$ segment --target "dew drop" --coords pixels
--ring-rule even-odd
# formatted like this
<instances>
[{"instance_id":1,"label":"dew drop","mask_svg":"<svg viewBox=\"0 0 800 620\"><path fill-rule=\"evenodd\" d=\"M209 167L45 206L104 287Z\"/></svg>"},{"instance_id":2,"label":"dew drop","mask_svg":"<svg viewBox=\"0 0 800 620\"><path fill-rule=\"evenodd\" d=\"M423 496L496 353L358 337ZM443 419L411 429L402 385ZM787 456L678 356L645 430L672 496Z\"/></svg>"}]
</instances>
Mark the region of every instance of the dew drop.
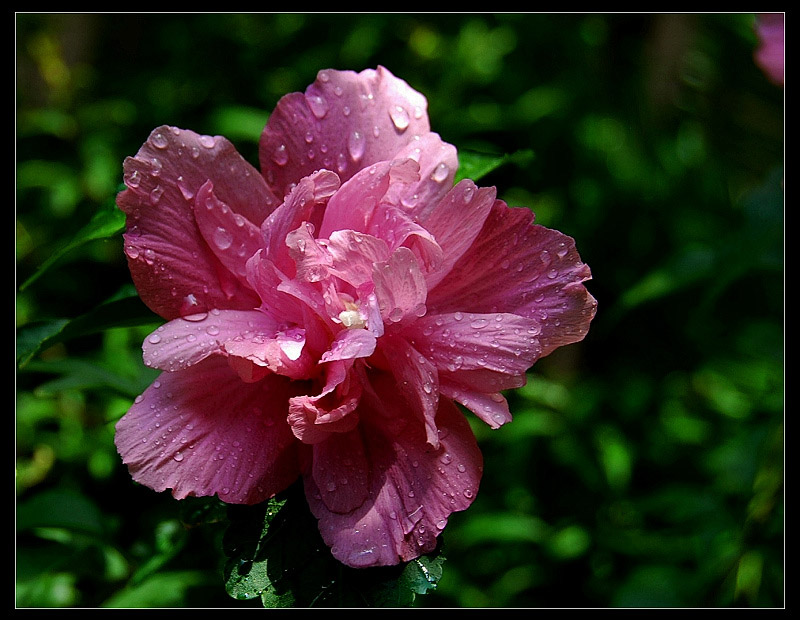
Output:
<instances>
[{"instance_id":1,"label":"dew drop","mask_svg":"<svg viewBox=\"0 0 800 620\"><path fill-rule=\"evenodd\" d=\"M287 148L285 144L280 144L275 150L272 157L273 161L280 166L285 165L288 161L288 155Z\"/></svg>"},{"instance_id":2,"label":"dew drop","mask_svg":"<svg viewBox=\"0 0 800 620\"><path fill-rule=\"evenodd\" d=\"M199 139L199 143L206 148L210 149L214 147L216 143L216 139L212 136L208 135L202 135Z\"/></svg>"},{"instance_id":3,"label":"dew drop","mask_svg":"<svg viewBox=\"0 0 800 620\"><path fill-rule=\"evenodd\" d=\"M472 201L474 192L474 188L471 186L467 186L464 190L462 197L463 202L466 204Z\"/></svg>"},{"instance_id":4,"label":"dew drop","mask_svg":"<svg viewBox=\"0 0 800 620\"><path fill-rule=\"evenodd\" d=\"M445 162L441 162L436 167L431 175L431 179L438 183L442 183L447 179L449 172L449 168Z\"/></svg>"},{"instance_id":5,"label":"dew drop","mask_svg":"<svg viewBox=\"0 0 800 620\"><path fill-rule=\"evenodd\" d=\"M151 202L154 205L158 203L160 199L164 192L164 189L157 185L149 194Z\"/></svg>"},{"instance_id":6,"label":"dew drop","mask_svg":"<svg viewBox=\"0 0 800 620\"><path fill-rule=\"evenodd\" d=\"M217 227L213 234L213 240L216 246L221 250L225 250L229 248L232 244L233 238L232 234L223 227Z\"/></svg>"},{"instance_id":7,"label":"dew drop","mask_svg":"<svg viewBox=\"0 0 800 620\"><path fill-rule=\"evenodd\" d=\"M364 155L366 143L365 137L358 131L353 131L349 136L347 146L349 154L354 162L359 162Z\"/></svg>"},{"instance_id":8,"label":"dew drop","mask_svg":"<svg viewBox=\"0 0 800 620\"><path fill-rule=\"evenodd\" d=\"M134 246L130 245L125 247L125 252L129 258L134 259L138 258L139 254L139 249Z\"/></svg>"},{"instance_id":9,"label":"dew drop","mask_svg":"<svg viewBox=\"0 0 800 620\"><path fill-rule=\"evenodd\" d=\"M329 107L328 103L321 95L315 95L307 97L308 104L312 112L317 119L321 119L324 118L328 111Z\"/></svg>"},{"instance_id":10,"label":"dew drop","mask_svg":"<svg viewBox=\"0 0 800 620\"><path fill-rule=\"evenodd\" d=\"M187 201L192 199L194 196L194 194L185 183L183 177L179 176L177 180L177 185L182 195Z\"/></svg>"},{"instance_id":11,"label":"dew drop","mask_svg":"<svg viewBox=\"0 0 800 620\"><path fill-rule=\"evenodd\" d=\"M220 331L219 327L212 325L213 326L209 326L206 330L206 333L212 336L217 336L220 332Z\"/></svg>"},{"instance_id":12,"label":"dew drop","mask_svg":"<svg viewBox=\"0 0 800 620\"><path fill-rule=\"evenodd\" d=\"M180 452L176 452L173 456L173 460L180 462L182 461L184 457L183 456Z\"/></svg>"},{"instance_id":13,"label":"dew drop","mask_svg":"<svg viewBox=\"0 0 800 620\"><path fill-rule=\"evenodd\" d=\"M168 146L168 142L165 136L160 133L156 133L152 139L152 143L156 148L160 149L164 149Z\"/></svg>"},{"instance_id":14,"label":"dew drop","mask_svg":"<svg viewBox=\"0 0 800 620\"><path fill-rule=\"evenodd\" d=\"M131 188L135 188L139 187L141 178L140 174L138 170L133 170L126 178L126 184Z\"/></svg>"},{"instance_id":15,"label":"dew drop","mask_svg":"<svg viewBox=\"0 0 800 620\"><path fill-rule=\"evenodd\" d=\"M407 111L401 106L397 105L390 109L390 117L396 129L401 132L405 131L409 125L410 120Z\"/></svg>"},{"instance_id":16,"label":"dew drop","mask_svg":"<svg viewBox=\"0 0 800 620\"><path fill-rule=\"evenodd\" d=\"M160 343L162 339L160 338L162 337L157 334L151 334L148 339L148 341L152 344L156 344Z\"/></svg>"}]
</instances>

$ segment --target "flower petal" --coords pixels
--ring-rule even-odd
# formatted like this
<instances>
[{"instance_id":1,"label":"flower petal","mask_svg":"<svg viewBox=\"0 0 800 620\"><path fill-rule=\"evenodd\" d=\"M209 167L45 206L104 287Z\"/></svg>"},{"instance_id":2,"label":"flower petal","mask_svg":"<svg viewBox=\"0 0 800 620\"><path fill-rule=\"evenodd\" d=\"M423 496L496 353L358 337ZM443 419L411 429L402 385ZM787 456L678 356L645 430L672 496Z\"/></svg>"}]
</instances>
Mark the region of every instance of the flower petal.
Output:
<instances>
[{"instance_id":1,"label":"flower petal","mask_svg":"<svg viewBox=\"0 0 800 620\"><path fill-rule=\"evenodd\" d=\"M246 262L262 247L262 239L260 228L239 214L232 211L228 205L217 198L211 181L207 181L198 189L194 203L195 220L204 239L221 263L247 286L250 286L246 279Z\"/></svg>"},{"instance_id":2,"label":"flower petal","mask_svg":"<svg viewBox=\"0 0 800 620\"><path fill-rule=\"evenodd\" d=\"M403 188L390 188L388 202L404 208L417 219L422 214L441 201L453 185L453 180L458 167L457 150L453 145L443 142L438 134L431 132L412 142L395 155L394 159L412 158L419 164L419 180Z\"/></svg>"},{"instance_id":3,"label":"flower petal","mask_svg":"<svg viewBox=\"0 0 800 620\"><path fill-rule=\"evenodd\" d=\"M259 383L244 384L223 358L212 357L184 370L163 373L136 401L129 411L116 425L115 444L135 480L159 492L169 488L177 499L218 494L223 501L230 503L253 504L263 501L287 487L299 473L294 437L285 422L290 383L274 374Z\"/></svg>"},{"instance_id":4,"label":"flower petal","mask_svg":"<svg viewBox=\"0 0 800 620\"><path fill-rule=\"evenodd\" d=\"M423 423L426 430L426 439L433 447L438 447L438 436L435 420L439 399L439 384L437 368L430 361L403 338L398 336L385 336L381 341L380 345L389 367L397 382L396 389L405 399L412 410Z\"/></svg>"},{"instance_id":5,"label":"flower petal","mask_svg":"<svg viewBox=\"0 0 800 620\"><path fill-rule=\"evenodd\" d=\"M582 283L592 278L589 267L580 261L573 239L557 231L533 224L533 213L526 208L509 208L501 201L496 201L481 232L453 269L428 295L428 309L431 314L455 312L490 313L501 312L517 314L538 321L542 327L539 338L542 348L541 358L560 346L583 340L596 310L596 302Z\"/></svg>"},{"instance_id":6,"label":"flower petal","mask_svg":"<svg viewBox=\"0 0 800 620\"><path fill-rule=\"evenodd\" d=\"M339 189L340 181L338 175L326 170L321 170L302 178L286 197L284 203L269 215L262 225L262 230L265 246L265 257L272 261L278 269L289 275L294 274L294 264L289 254L286 244L286 237L292 231L297 229L304 222L310 222L314 228L319 228L322 208L326 205L328 200Z\"/></svg>"},{"instance_id":7,"label":"flower petal","mask_svg":"<svg viewBox=\"0 0 800 620\"><path fill-rule=\"evenodd\" d=\"M492 428L497 428L513 420L508 404L504 396L498 392L488 394L466 388L450 382L448 377L443 377L440 382L440 388L441 394L462 404Z\"/></svg>"},{"instance_id":8,"label":"flower petal","mask_svg":"<svg viewBox=\"0 0 800 620\"><path fill-rule=\"evenodd\" d=\"M390 159L417 136L425 135L430 131L426 98L382 67L359 72L326 70L319 72L316 81L302 93L291 93L280 100L261 136L259 150L262 172L269 185L278 196L288 193L291 184L321 168L336 171L344 181L360 170L374 163Z\"/></svg>"},{"instance_id":9,"label":"flower petal","mask_svg":"<svg viewBox=\"0 0 800 620\"><path fill-rule=\"evenodd\" d=\"M541 348L538 339L541 329L537 321L516 315L500 313L488 314L456 313L434 315L429 314L419 319L404 331L404 336L414 341L417 349L439 369L451 371L485 369L512 375L523 375L540 356Z\"/></svg>"},{"instance_id":10,"label":"flower petal","mask_svg":"<svg viewBox=\"0 0 800 620\"><path fill-rule=\"evenodd\" d=\"M373 264L373 280L375 287L375 292L384 323L399 323L408 317L415 319L424 315L426 310L427 288L417 260L413 252L409 248L401 247L391 254L388 260Z\"/></svg>"},{"instance_id":11,"label":"flower petal","mask_svg":"<svg viewBox=\"0 0 800 620\"><path fill-rule=\"evenodd\" d=\"M234 282L221 282L219 278L234 280L205 243L192 214L192 204L199 188L209 179L213 182L217 196L241 216L257 226L278 203L261 176L236 151L231 143L221 137L200 136L190 131L165 126L155 129L136 155L124 161L124 179L128 188L117 196L117 204L126 214L125 250L133 279L144 302L155 312L167 319L216 307L246 308L254 305L255 297L251 291L243 290ZM169 283L164 285L165 272L169 274Z\"/></svg>"},{"instance_id":12,"label":"flower petal","mask_svg":"<svg viewBox=\"0 0 800 620\"><path fill-rule=\"evenodd\" d=\"M306 494L311 510L319 520L321 534L336 558L348 565L358 567L391 565L410 560L435 549L437 536L445 526L450 513L468 508L477 492L483 468L482 458L473 434L465 418L450 401L440 401L436 418L441 434L441 445L434 451L426 444L423 430L415 424L398 425L397 420L403 418L403 409L389 395L379 407L388 411L362 415L362 424L345 441L351 447L363 442L369 492L363 503L347 512L332 510L326 502L326 488L321 488L315 471L304 473ZM333 472L343 472L349 479L351 468L344 461L350 453L328 449L324 460L328 478L336 484ZM349 504L355 504L356 494L352 494ZM337 482L336 492L342 488ZM314 459L319 448L315 446Z\"/></svg>"},{"instance_id":13,"label":"flower petal","mask_svg":"<svg viewBox=\"0 0 800 620\"><path fill-rule=\"evenodd\" d=\"M323 354L320 361L325 362L340 360L344 360L368 357L374 352L377 340L374 334L365 329L341 329L337 334L331 345L330 350Z\"/></svg>"},{"instance_id":14,"label":"flower petal","mask_svg":"<svg viewBox=\"0 0 800 620\"><path fill-rule=\"evenodd\" d=\"M386 194L390 187L399 186L394 190L400 192L418 180L418 164L411 159L379 162L359 172L343 184L339 191L329 200L318 234L320 238L330 238L335 230L353 230L359 232L372 234L370 228L376 209Z\"/></svg>"},{"instance_id":15,"label":"flower petal","mask_svg":"<svg viewBox=\"0 0 800 620\"><path fill-rule=\"evenodd\" d=\"M464 253L468 250L479 234L494 204L496 197L496 188L478 188L471 180L465 179L460 182L448 192L446 196L431 209L414 211L414 215L422 226L426 228L441 248L442 260L436 269L426 274L426 282L429 289L433 289L458 263Z\"/></svg>"}]
</instances>

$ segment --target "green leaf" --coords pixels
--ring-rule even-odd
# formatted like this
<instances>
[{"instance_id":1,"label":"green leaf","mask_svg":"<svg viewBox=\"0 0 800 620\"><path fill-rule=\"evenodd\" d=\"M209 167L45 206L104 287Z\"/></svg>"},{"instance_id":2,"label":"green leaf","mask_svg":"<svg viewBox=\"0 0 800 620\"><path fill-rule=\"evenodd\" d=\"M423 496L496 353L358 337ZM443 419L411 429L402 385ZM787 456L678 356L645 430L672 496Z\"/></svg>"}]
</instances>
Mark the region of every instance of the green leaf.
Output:
<instances>
[{"instance_id":1,"label":"green leaf","mask_svg":"<svg viewBox=\"0 0 800 620\"><path fill-rule=\"evenodd\" d=\"M58 375L58 378L40 384L36 389L36 395L50 396L64 390L87 390L97 388L110 388L128 397L133 398L141 393L152 380L151 372L142 373L144 378L129 378L110 371L104 364L71 358L44 361L34 360L27 363L23 370Z\"/></svg>"},{"instance_id":2,"label":"green leaf","mask_svg":"<svg viewBox=\"0 0 800 620\"><path fill-rule=\"evenodd\" d=\"M498 155L463 150L458 152L459 164L459 168L454 180L456 183L466 178L476 181L505 164L512 163L519 165L525 165L534 159L534 153L530 150L521 150L511 154Z\"/></svg>"},{"instance_id":3,"label":"green leaf","mask_svg":"<svg viewBox=\"0 0 800 620\"><path fill-rule=\"evenodd\" d=\"M205 571L193 570L165 571L153 574L146 579L133 586L129 586L115 594L101 605L105 608L143 608L166 607L184 607L198 604L197 593L213 590L216 585L215 576Z\"/></svg>"},{"instance_id":4,"label":"green leaf","mask_svg":"<svg viewBox=\"0 0 800 620\"><path fill-rule=\"evenodd\" d=\"M20 287L20 291L24 290L41 276L54 264L64 256L80 246L92 241L111 238L122 232L125 226L125 214L113 205L97 212L87 224L64 246L52 254L48 258Z\"/></svg>"},{"instance_id":5,"label":"green leaf","mask_svg":"<svg viewBox=\"0 0 800 620\"><path fill-rule=\"evenodd\" d=\"M35 528L61 528L97 536L101 536L105 530L105 520L98 507L90 500L84 496L70 491L59 489L51 489L33 496L17 506L16 515L16 526L18 531L23 531Z\"/></svg>"},{"instance_id":6,"label":"green leaf","mask_svg":"<svg viewBox=\"0 0 800 620\"><path fill-rule=\"evenodd\" d=\"M260 596L264 607L403 607L412 605L416 596L435 588L441 576L444 557L436 553L399 566L356 569L345 566L335 559L319 535L318 526L305 501L301 484L296 484L284 493L257 506L230 506L228 510L230 524L223 539L223 548L228 558L225 568L226 588L230 596L239 600L249 600Z\"/></svg>"},{"instance_id":7,"label":"green leaf","mask_svg":"<svg viewBox=\"0 0 800 620\"><path fill-rule=\"evenodd\" d=\"M128 327L160 322L160 318L147 308L137 295L106 302L85 314L71 320L63 319L55 319L47 321L39 321L22 326L17 333L17 363L19 368L23 367L39 352L56 343L118 327Z\"/></svg>"}]
</instances>

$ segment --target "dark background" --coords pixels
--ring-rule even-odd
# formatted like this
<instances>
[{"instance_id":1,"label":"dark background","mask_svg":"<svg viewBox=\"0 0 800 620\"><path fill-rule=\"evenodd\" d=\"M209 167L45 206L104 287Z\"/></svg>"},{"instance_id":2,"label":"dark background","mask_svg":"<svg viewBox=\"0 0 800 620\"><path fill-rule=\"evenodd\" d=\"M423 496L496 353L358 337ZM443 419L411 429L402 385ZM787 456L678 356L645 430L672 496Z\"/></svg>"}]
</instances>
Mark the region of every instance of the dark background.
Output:
<instances>
[{"instance_id":1,"label":"dark background","mask_svg":"<svg viewBox=\"0 0 800 620\"><path fill-rule=\"evenodd\" d=\"M782 606L784 602L784 504L783 500L784 318L783 156L784 90L768 81L752 59L756 41L752 14L217 14L17 14L16 19L16 278L19 286L101 209L110 207L121 182L123 157L134 155L152 129L163 123L228 137L255 166L259 133L280 96L308 86L321 68L362 70L382 64L427 96L432 129L460 149L503 154L533 151L481 179L511 205L533 208L539 223L571 235L594 276L589 285L599 310L586 339L536 363L526 386L509 396L515 421L496 431L474 425L487 463L482 488L470 510L453 515L444 534L446 562L439 588L416 601L430 607ZM141 362L141 341L153 326L114 329L52 346L18 371L16 381L16 606L248 606L225 595L219 543L222 524L186 529L179 520L178 502L133 484L113 447L113 424L154 376ZM118 235L72 250L15 298L17 327L45 318L73 318L131 287Z\"/></svg>"}]
</instances>

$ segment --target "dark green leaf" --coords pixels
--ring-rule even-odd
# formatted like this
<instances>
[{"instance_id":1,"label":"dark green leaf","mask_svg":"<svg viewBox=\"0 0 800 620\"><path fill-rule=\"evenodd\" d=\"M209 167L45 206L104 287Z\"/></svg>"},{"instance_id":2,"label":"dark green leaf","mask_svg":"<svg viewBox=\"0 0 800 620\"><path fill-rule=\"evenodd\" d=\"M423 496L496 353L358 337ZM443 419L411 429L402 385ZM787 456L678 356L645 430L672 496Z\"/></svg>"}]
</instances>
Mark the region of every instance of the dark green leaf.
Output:
<instances>
[{"instance_id":1,"label":"dark green leaf","mask_svg":"<svg viewBox=\"0 0 800 620\"><path fill-rule=\"evenodd\" d=\"M505 164L510 163L514 163L518 165L524 165L528 163L533 159L534 155L533 151L527 150L521 150L511 154L500 155L466 151L460 150L458 154L459 162L459 167L454 180L456 183L464 179L469 179L476 181Z\"/></svg>"},{"instance_id":2,"label":"dark green leaf","mask_svg":"<svg viewBox=\"0 0 800 620\"><path fill-rule=\"evenodd\" d=\"M125 222L125 214L113 206L97 212L87 224L65 245L59 250L55 252L20 286L20 290L24 290L40 277L54 264L64 256L75 249L91 241L110 238L115 236L124 230Z\"/></svg>"},{"instance_id":3,"label":"dark green leaf","mask_svg":"<svg viewBox=\"0 0 800 620\"><path fill-rule=\"evenodd\" d=\"M85 496L65 490L53 489L42 492L19 504L16 513L16 524L18 532L38 527L61 528L100 536L104 531L104 518L97 506Z\"/></svg>"},{"instance_id":4,"label":"dark green leaf","mask_svg":"<svg viewBox=\"0 0 800 620\"><path fill-rule=\"evenodd\" d=\"M136 326L159 322L161 319L146 307L138 297L133 296L104 303L87 313L72 320L60 319L31 323L20 328L17 333L17 363L20 368L24 366L38 353L54 344L78 337L100 332L111 328Z\"/></svg>"},{"instance_id":5,"label":"dark green leaf","mask_svg":"<svg viewBox=\"0 0 800 620\"><path fill-rule=\"evenodd\" d=\"M248 600L260 595L264 607L406 607L412 604L417 594L423 594L435 587L441 577L444 558L437 553L399 566L356 569L345 566L335 559L320 537L316 520L309 511L302 492L302 486L298 484L279 496L256 506L229 506L230 525L223 539L223 547L228 559L225 568L226 587L229 594L238 600Z\"/></svg>"}]
</instances>

